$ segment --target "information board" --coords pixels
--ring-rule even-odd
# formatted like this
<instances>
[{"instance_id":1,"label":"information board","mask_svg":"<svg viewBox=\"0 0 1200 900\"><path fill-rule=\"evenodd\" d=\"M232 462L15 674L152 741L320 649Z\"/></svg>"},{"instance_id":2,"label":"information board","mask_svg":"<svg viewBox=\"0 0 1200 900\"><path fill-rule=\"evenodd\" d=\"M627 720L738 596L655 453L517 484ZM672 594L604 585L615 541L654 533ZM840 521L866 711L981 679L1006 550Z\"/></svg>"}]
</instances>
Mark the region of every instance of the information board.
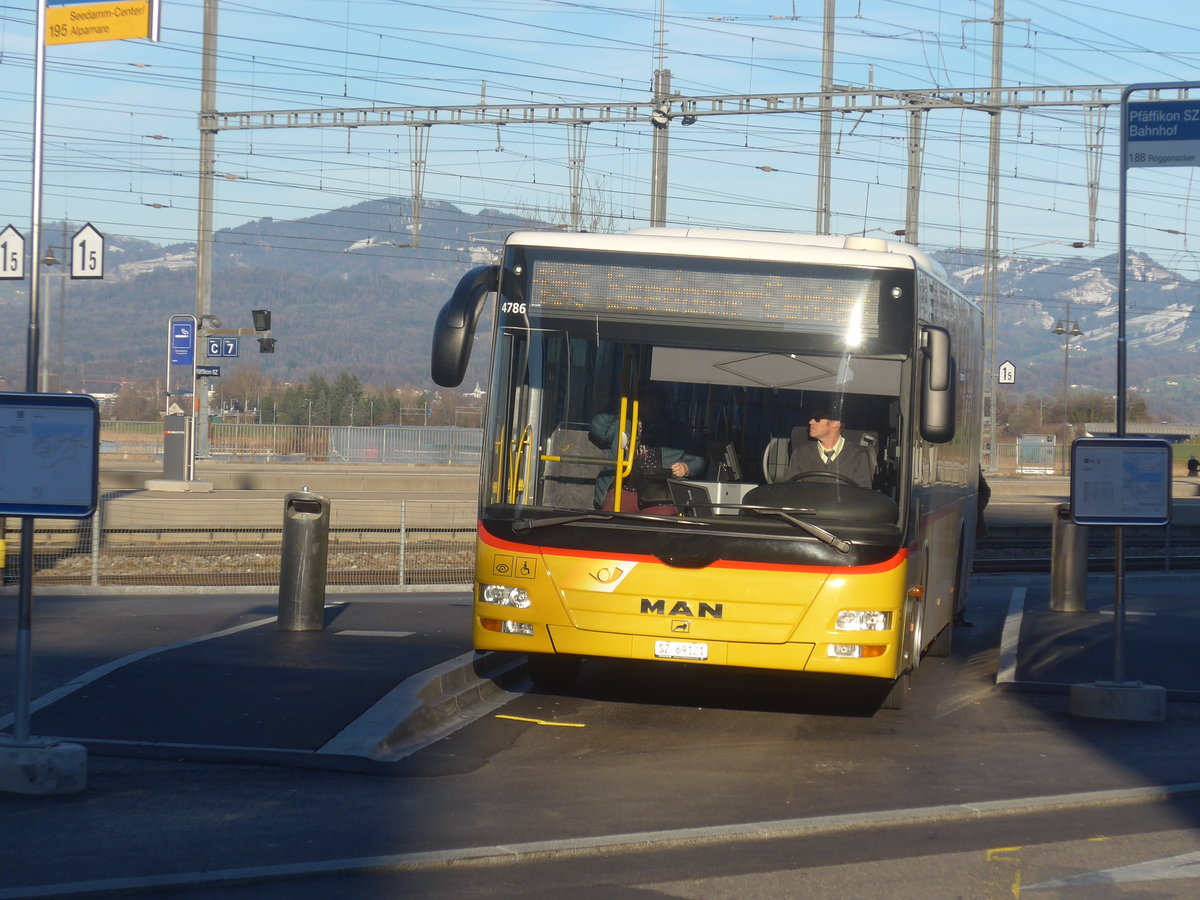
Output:
<instances>
[{"instance_id":1,"label":"information board","mask_svg":"<svg viewBox=\"0 0 1200 900\"><path fill-rule=\"evenodd\" d=\"M69 0L47 0L44 44L49 46L75 43L144 38L158 41L158 22L159 0L112 0L108 2L82 3Z\"/></svg>"},{"instance_id":2,"label":"information board","mask_svg":"<svg viewBox=\"0 0 1200 900\"><path fill-rule=\"evenodd\" d=\"M168 352L169 364L173 366L193 366L195 362L195 349L196 321L195 317L189 314L172 316L169 326Z\"/></svg>"},{"instance_id":3,"label":"information board","mask_svg":"<svg viewBox=\"0 0 1200 900\"><path fill-rule=\"evenodd\" d=\"M1171 448L1167 441L1154 438L1109 438L1079 438L1072 443L1071 486L1071 514L1076 523L1086 525L1166 525L1171 519Z\"/></svg>"},{"instance_id":4,"label":"information board","mask_svg":"<svg viewBox=\"0 0 1200 900\"><path fill-rule=\"evenodd\" d=\"M1156 100L1127 103L1125 166L1130 167L1167 167L1200 165L1200 100Z\"/></svg>"},{"instance_id":5,"label":"information board","mask_svg":"<svg viewBox=\"0 0 1200 900\"><path fill-rule=\"evenodd\" d=\"M99 433L99 412L95 399L88 395L20 393L0 392L0 515L57 518L86 518L95 511L97 497Z\"/></svg>"}]
</instances>

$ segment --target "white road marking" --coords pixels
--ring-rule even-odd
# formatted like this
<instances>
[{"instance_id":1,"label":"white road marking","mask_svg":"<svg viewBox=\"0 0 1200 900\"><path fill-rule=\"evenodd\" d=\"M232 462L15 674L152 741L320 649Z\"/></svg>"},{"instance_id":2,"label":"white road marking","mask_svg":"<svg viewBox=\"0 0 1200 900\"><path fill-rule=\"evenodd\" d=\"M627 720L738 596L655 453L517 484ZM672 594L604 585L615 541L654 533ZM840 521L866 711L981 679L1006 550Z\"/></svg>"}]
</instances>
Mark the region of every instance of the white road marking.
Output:
<instances>
[{"instance_id":1,"label":"white road marking","mask_svg":"<svg viewBox=\"0 0 1200 900\"><path fill-rule=\"evenodd\" d=\"M366 630L354 630L349 629L333 632L338 635L369 637L387 637L404 638L414 634L416 632L406 631Z\"/></svg>"},{"instance_id":2,"label":"white road marking","mask_svg":"<svg viewBox=\"0 0 1200 900\"><path fill-rule=\"evenodd\" d=\"M1062 879L1022 886L1022 892L1037 890L1050 890L1064 887L1141 882L1193 878L1200 878L1200 852L1193 852L1145 862L1090 872Z\"/></svg>"},{"instance_id":3,"label":"white road marking","mask_svg":"<svg viewBox=\"0 0 1200 900\"><path fill-rule=\"evenodd\" d=\"M1026 592L1026 587L1017 587L1012 590L1008 612L1006 616L1000 646L1000 656L996 680L996 684L1016 682L1017 653Z\"/></svg>"}]
</instances>

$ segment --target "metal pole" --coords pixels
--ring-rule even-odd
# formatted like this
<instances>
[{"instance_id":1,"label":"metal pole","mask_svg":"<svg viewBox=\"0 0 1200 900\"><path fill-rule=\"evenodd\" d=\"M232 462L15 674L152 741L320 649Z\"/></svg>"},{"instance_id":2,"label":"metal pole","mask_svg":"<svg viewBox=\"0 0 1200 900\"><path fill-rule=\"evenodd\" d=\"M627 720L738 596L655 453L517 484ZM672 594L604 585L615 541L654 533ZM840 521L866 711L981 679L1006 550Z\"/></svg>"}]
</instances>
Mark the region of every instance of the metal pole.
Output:
<instances>
[{"instance_id":1,"label":"metal pole","mask_svg":"<svg viewBox=\"0 0 1200 900\"><path fill-rule=\"evenodd\" d=\"M992 456L995 437L997 290L999 186L1001 106L999 92L1001 87L1003 67L1004 0L995 0L993 16L992 77L990 102L989 143L985 216L985 237L983 287L983 306L985 313L986 345L984 441L988 466L993 464Z\"/></svg>"},{"instance_id":2,"label":"metal pole","mask_svg":"<svg viewBox=\"0 0 1200 900\"><path fill-rule=\"evenodd\" d=\"M1069 403L1069 351L1072 327L1070 319L1071 305L1068 297L1066 311L1067 317L1064 323L1064 368L1062 400L1064 423L1063 461L1062 470L1064 475L1069 475L1069 456L1071 440L1071 428L1068 409Z\"/></svg>"},{"instance_id":3,"label":"metal pole","mask_svg":"<svg viewBox=\"0 0 1200 900\"><path fill-rule=\"evenodd\" d=\"M668 163L670 86L671 74L665 67L665 0L660 0L657 36L658 52L657 67L653 74L652 95L652 156L650 222L651 227L664 227L666 222Z\"/></svg>"},{"instance_id":4,"label":"metal pole","mask_svg":"<svg viewBox=\"0 0 1200 900\"><path fill-rule=\"evenodd\" d=\"M91 583L94 587L100 584L100 564L102 529L101 524L103 512L103 504L98 502L91 524L92 533L91 542Z\"/></svg>"},{"instance_id":5,"label":"metal pole","mask_svg":"<svg viewBox=\"0 0 1200 900\"><path fill-rule=\"evenodd\" d=\"M829 93L833 91L833 73L835 0L824 0L824 14L821 88L823 95L821 100L816 209L816 234L829 234L831 227L831 169L832 147L832 112Z\"/></svg>"},{"instance_id":6,"label":"metal pole","mask_svg":"<svg viewBox=\"0 0 1200 900\"><path fill-rule=\"evenodd\" d=\"M399 573L399 584L402 585L406 584L406 540L407 536L406 519L406 499L402 498L400 502L400 544L398 564Z\"/></svg>"},{"instance_id":7,"label":"metal pole","mask_svg":"<svg viewBox=\"0 0 1200 900\"><path fill-rule=\"evenodd\" d=\"M202 60L202 79L199 122L199 173L197 234L196 317L198 321L196 354L202 353L207 363L207 342L200 339L211 312L212 257L216 122L216 95L218 0L204 0ZM192 413L194 418L193 443L189 451L192 455L209 456L209 445L207 380L202 379L191 386L195 393Z\"/></svg>"},{"instance_id":8,"label":"metal pole","mask_svg":"<svg viewBox=\"0 0 1200 900\"><path fill-rule=\"evenodd\" d=\"M906 197L905 230L903 241L915 245L919 243L920 205L924 124L924 110L914 110L909 114L908 133L908 177Z\"/></svg>"},{"instance_id":9,"label":"metal pole","mask_svg":"<svg viewBox=\"0 0 1200 900\"><path fill-rule=\"evenodd\" d=\"M46 13L45 3L38 1L36 15L36 43L31 202L31 238L29 249L31 265L29 320L27 349L26 392L38 393L40 345L40 256L44 151L45 45ZM34 545L34 517L24 516L21 520L21 535L18 614L16 642L16 682L14 704L13 738L16 745L29 744L32 679L32 632Z\"/></svg>"},{"instance_id":10,"label":"metal pole","mask_svg":"<svg viewBox=\"0 0 1200 900\"><path fill-rule=\"evenodd\" d=\"M654 72L654 94L656 114L652 121L652 171L650 225L654 227L663 227L666 223L668 171L669 129L670 119L665 113L669 100L671 72L660 68Z\"/></svg>"},{"instance_id":11,"label":"metal pole","mask_svg":"<svg viewBox=\"0 0 1200 900\"><path fill-rule=\"evenodd\" d=\"M1122 93L1120 128L1118 239L1118 303L1115 422L1117 438L1126 437L1127 427L1126 313L1127 217L1127 108L1129 94L1138 87L1130 84ZM1123 525L1114 525L1114 603L1113 684L1122 684L1125 679L1125 537Z\"/></svg>"},{"instance_id":12,"label":"metal pole","mask_svg":"<svg viewBox=\"0 0 1200 900\"><path fill-rule=\"evenodd\" d=\"M411 190L412 194L410 204L410 247L420 248L421 210L423 195L423 188L430 132L430 125L418 125L409 129L411 153Z\"/></svg>"},{"instance_id":13,"label":"metal pole","mask_svg":"<svg viewBox=\"0 0 1200 900\"><path fill-rule=\"evenodd\" d=\"M47 267L39 250L35 255L33 279L39 283L39 337L38 392L49 392L49 374L47 362L49 355L49 339L51 328L50 316L49 288Z\"/></svg>"}]
</instances>

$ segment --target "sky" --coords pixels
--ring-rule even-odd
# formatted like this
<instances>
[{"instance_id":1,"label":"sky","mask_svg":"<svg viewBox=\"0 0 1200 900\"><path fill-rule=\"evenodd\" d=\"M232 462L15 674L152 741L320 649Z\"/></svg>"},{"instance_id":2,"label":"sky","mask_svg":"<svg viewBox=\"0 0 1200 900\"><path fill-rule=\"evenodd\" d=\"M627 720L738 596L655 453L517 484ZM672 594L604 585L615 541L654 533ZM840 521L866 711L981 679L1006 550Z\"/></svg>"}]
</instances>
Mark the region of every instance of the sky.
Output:
<instances>
[{"instance_id":1,"label":"sky","mask_svg":"<svg viewBox=\"0 0 1200 900\"><path fill-rule=\"evenodd\" d=\"M217 109L223 112L428 106L645 102L660 58L681 98L816 91L820 89L823 0L663 0L634 0L592 3L557 0L459 0L452 4L398 0L219 0ZM203 0L162 0L162 38L47 47L43 222L90 222L101 231L167 244L195 240ZM1002 114L1000 252L1051 256L1104 256L1117 249L1118 112L1031 108ZM816 225L818 115L811 113L703 117L693 126L671 125L667 222L672 225L812 231ZM374 198L411 195L414 154L408 126L227 130L217 133L216 226L225 227L264 217L295 219ZM1135 82L1200 80L1200 28L1194 0L1131 4L1124 0L1006 0L1003 82L1007 86L1118 85ZM837 0L834 84L894 90L980 88L991 81L993 0ZM439 124L429 128L423 197L473 211L491 207L562 220L570 206L568 124ZM831 231L885 236L903 227L907 178L906 115L898 111L834 114ZM931 111L925 123L921 245L930 250L984 246L988 115L977 109ZM34 78L34 0L0 0L0 221L29 234ZM646 123L588 125L582 170L585 214L619 231L649 224L652 126ZM1194 168L1131 170L1129 204L1130 243L1189 278L1200 277L1200 237L1193 237ZM1089 215L1088 178L1101 185L1095 220ZM1099 169L1089 173L1087 143L1100 144Z\"/></svg>"}]
</instances>

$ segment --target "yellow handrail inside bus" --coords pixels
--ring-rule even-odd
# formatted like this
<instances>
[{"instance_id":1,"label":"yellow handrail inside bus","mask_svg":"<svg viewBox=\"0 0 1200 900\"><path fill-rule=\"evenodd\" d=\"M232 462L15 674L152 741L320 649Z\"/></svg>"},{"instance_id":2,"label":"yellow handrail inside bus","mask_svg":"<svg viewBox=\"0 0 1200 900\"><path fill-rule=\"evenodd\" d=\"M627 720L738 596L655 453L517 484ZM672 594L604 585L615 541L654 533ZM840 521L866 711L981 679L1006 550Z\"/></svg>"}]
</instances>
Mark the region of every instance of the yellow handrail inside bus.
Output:
<instances>
[{"instance_id":1,"label":"yellow handrail inside bus","mask_svg":"<svg viewBox=\"0 0 1200 900\"><path fill-rule=\"evenodd\" d=\"M506 442L506 438L504 432L498 436L493 448L493 470L495 477L490 486L492 494L492 501L496 503L501 502L501 476L502 468L501 463L503 450Z\"/></svg>"},{"instance_id":2,"label":"yellow handrail inside bus","mask_svg":"<svg viewBox=\"0 0 1200 900\"><path fill-rule=\"evenodd\" d=\"M524 483L520 477L519 470L524 452L531 444L531 425L526 425L522 431L521 436L514 446L510 446L509 494L508 503L515 504L517 495L523 488Z\"/></svg>"},{"instance_id":3,"label":"yellow handrail inside bus","mask_svg":"<svg viewBox=\"0 0 1200 900\"><path fill-rule=\"evenodd\" d=\"M634 457L636 453L637 435L636 427L639 413L639 401L635 399L632 404L632 416L630 427L626 429L627 398L622 395L617 433L617 456L616 477L614 483L614 492L613 511L621 512L622 489L624 480L632 472ZM626 445L621 446L621 435L631 435Z\"/></svg>"}]
</instances>

